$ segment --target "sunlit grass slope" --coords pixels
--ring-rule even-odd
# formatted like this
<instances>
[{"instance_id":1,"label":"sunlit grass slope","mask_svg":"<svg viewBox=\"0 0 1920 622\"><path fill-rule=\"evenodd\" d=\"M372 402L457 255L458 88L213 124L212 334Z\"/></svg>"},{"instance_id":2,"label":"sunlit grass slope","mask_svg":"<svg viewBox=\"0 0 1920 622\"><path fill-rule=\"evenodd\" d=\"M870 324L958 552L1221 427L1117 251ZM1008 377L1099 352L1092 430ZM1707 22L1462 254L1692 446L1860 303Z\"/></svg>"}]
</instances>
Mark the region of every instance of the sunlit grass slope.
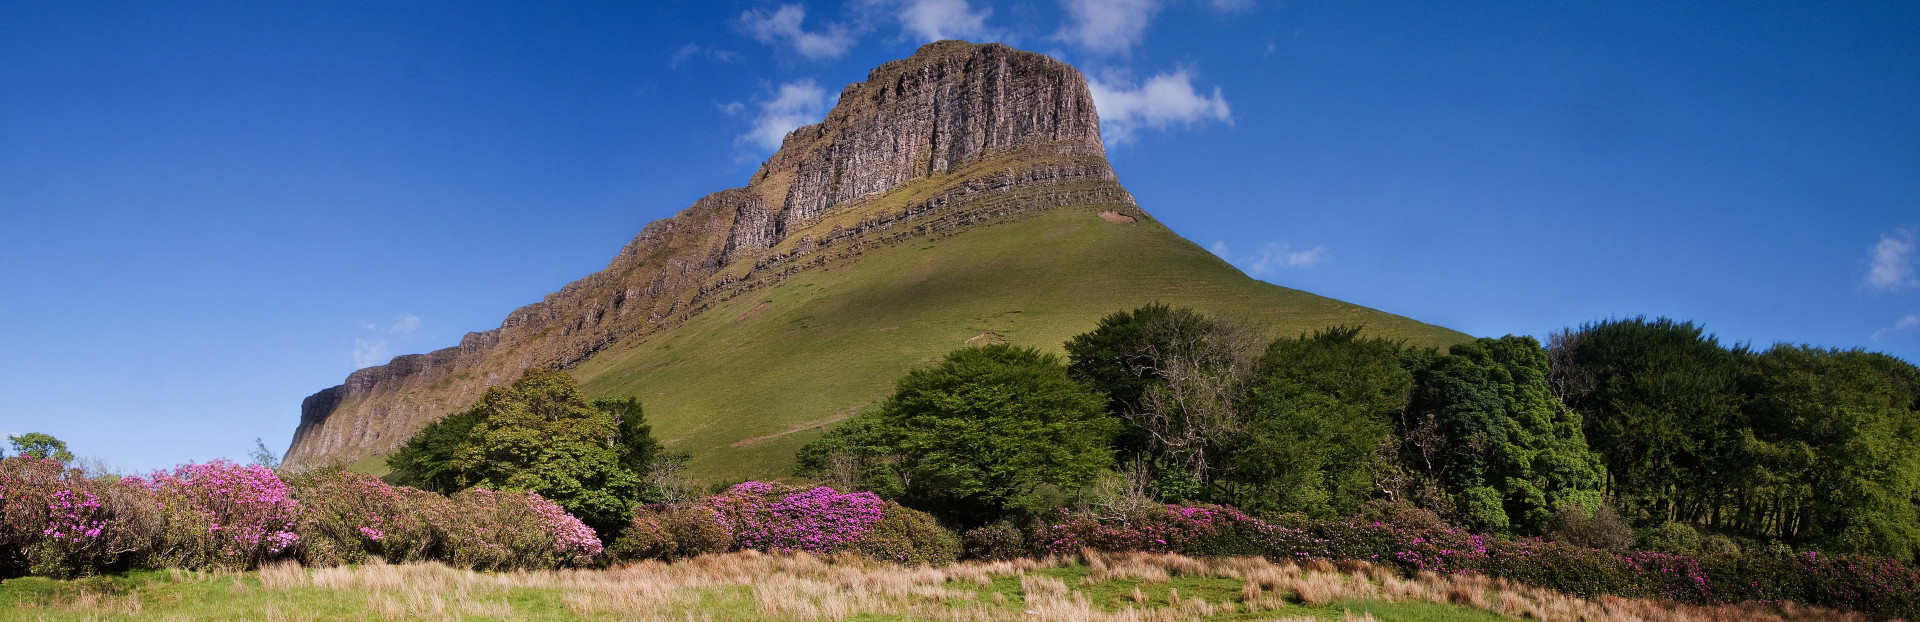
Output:
<instances>
[{"instance_id":1,"label":"sunlit grass slope","mask_svg":"<svg viewBox=\"0 0 1920 622\"><path fill-rule=\"evenodd\" d=\"M1253 279L1152 220L1115 224L1096 217L1099 205L1054 209L1022 220L968 228L946 238L918 239L867 251L853 261L797 275L776 287L750 292L720 304L677 328L645 340L615 345L572 370L590 395L639 395L658 438L693 455L692 474L708 480L788 476L796 450L831 426L886 397L896 379L912 366L932 362L954 348L998 340L1060 352L1064 340L1093 328L1103 315L1157 301L1241 316L1271 328L1275 335L1293 335L1339 324L1365 325L1369 332L1429 347L1467 340L1467 334Z\"/></svg>"}]
</instances>

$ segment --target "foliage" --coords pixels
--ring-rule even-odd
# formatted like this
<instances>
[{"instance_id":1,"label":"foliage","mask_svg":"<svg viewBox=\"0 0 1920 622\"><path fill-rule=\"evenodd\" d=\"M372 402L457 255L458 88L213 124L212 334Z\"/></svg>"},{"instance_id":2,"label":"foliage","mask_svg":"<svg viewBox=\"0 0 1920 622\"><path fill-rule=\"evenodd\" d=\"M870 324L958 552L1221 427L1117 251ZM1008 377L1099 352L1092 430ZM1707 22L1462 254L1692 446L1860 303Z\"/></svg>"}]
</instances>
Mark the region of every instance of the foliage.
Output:
<instances>
[{"instance_id":1,"label":"foliage","mask_svg":"<svg viewBox=\"0 0 1920 622\"><path fill-rule=\"evenodd\" d=\"M603 549L594 530L569 514L560 506L536 493L520 491L498 491L482 488L471 488L450 496L449 520L442 527L445 534L445 561L455 566L484 570L540 569L590 565Z\"/></svg>"},{"instance_id":2,"label":"foliage","mask_svg":"<svg viewBox=\"0 0 1920 622\"><path fill-rule=\"evenodd\" d=\"M1698 531L1688 524L1674 521L1667 521L1652 529L1649 529L1640 539L1641 548L1675 554L1692 554L1701 552L1703 548L1703 540Z\"/></svg>"},{"instance_id":3,"label":"foliage","mask_svg":"<svg viewBox=\"0 0 1920 622\"><path fill-rule=\"evenodd\" d=\"M962 534L962 540L967 558L994 561L1014 559L1026 553L1027 547L1022 530L1009 521L1000 521L969 530Z\"/></svg>"},{"instance_id":4,"label":"foliage","mask_svg":"<svg viewBox=\"0 0 1920 622\"><path fill-rule=\"evenodd\" d=\"M862 536L846 549L875 559L906 565L929 565L938 566L954 563L963 551L960 538L940 526L931 515L887 501L880 520L870 525Z\"/></svg>"},{"instance_id":5,"label":"foliage","mask_svg":"<svg viewBox=\"0 0 1920 622\"><path fill-rule=\"evenodd\" d=\"M68 451L66 443L48 434L35 432L18 435L11 435L7 438L19 456L43 459L49 459L62 464L73 462L74 455Z\"/></svg>"},{"instance_id":6,"label":"foliage","mask_svg":"<svg viewBox=\"0 0 1920 622\"><path fill-rule=\"evenodd\" d=\"M450 523L453 509L445 496L413 488L392 486L370 476L332 468L293 477L289 483L302 506L296 531L302 536L294 554L307 567L365 563L374 555L393 563L427 560L437 557L445 539L444 526Z\"/></svg>"},{"instance_id":7,"label":"foliage","mask_svg":"<svg viewBox=\"0 0 1920 622\"><path fill-rule=\"evenodd\" d=\"M114 479L88 479L79 469L69 469L54 460L17 456L0 460L0 578L28 573L61 578L89 575L99 571L129 565L150 549L157 512L151 490Z\"/></svg>"},{"instance_id":8,"label":"foliage","mask_svg":"<svg viewBox=\"0 0 1920 622\"><path fill-rule=\"evenodd\" d=\"M1069 378L1057 357L1029 348L996 345L955 350L938 366L916 369L898 381L895 393L876 410L856 418L802 453L802 474L833 472L836 460L856 465L842 470L867 475L866 488L882 491L911 506L966 524L982 524L1015 511L1023 498L1046 486L1071 488L1086 484L1113 461L1109 441L1117 425L1101 411L1101 397Z\"/></svg>"},{"instance_id":9,"label":"foliage","mask_svg":"<svg viewBox=\"0 0 1920 622\"><path fill-rule=\"evenodd\" d=\"M295 530L299 505L288 486L270 469L257 465L241 465L218 459L204 464L189 464L153 473L150 478L129 477L122 480L152 489L160 510L158 540L152 548L157 566L196 569L249 569L275 558L300 540Z\"/></svg>"},{"instance_id":10,"label":"foliage","mask_svg":"<svg viewBox=\"0 0 1920 622\"><path fill-rule=\"evenodd\" d=\"M1267 349L1260 366L1267 371L1249 397L1249 423L1230 448L1230 469L1222 479L1227 485L1219 500L1253 511L1304 512L1318 516L1349 515L1376 494L1375 475L1386 467L1378 449L1390 439L1392 420L1406 406L1413 383L1412 375L1400 365L1400 345L1383 339L1359 337L1360 327L1340 327L1293 339L1277 339Z\"/></svg>"},{"instance_id":11,"label":"foliage","mask_svg":"<svg viewBox=\"0 0 1920 622\"><path fill-rule=\"evenodd\" d=\"M651 504L635 510L633 522L608 550L609 556L616 561L634 561L646 559L675 560L730 551L734 544L732 531L716 510L704 504Z\"/></svg>"},{"instance_id":12,"label":"foliage","mask_svg":"<svg viewBox=\"0 0 1920 622\"><path fill-rule=\"evenodd\" d=\"M1565 542L1582 547L1612 551L1626 551L1636 543L1633 531L1609 504L1601 503L1590 510L1578 505L1566 505L1561 507L1543 530L1543 537L1548 540Z\"/></svg>"},{"instance_id":13,"label":"foliage","mask_svg":"<svg viewBox=\"0 0 1920 622\"><path fill-rule=\"evenodd\" d=\"M470 487L534 492L554 501L596 529L612 533L629 523L631 509L646 491L643 477L663 452L651 435L638 400L628 398L587 401L566 373L530 368L513 384L488 389L471 409L429 425L389 458L392 480L449 494Z\"/></svg>"},{"instance_id":14,"label":"foliage","mask_svg":"<svg viewBox=\"0 0 1920 622\"><path fill-rule=\"evenodd\" d=\"M263 439L256 437L256 447L249 452L249 463L276 470L280 465L281 459L279 455L266 446Z\"/></svg>"},{"instance_id":15,"label":"foliage","mask_svg":"<svg viewBox=\"0 0 1920 622\"><path fill-rule=\"evenodd\" d=\"M1509 336L1501 338L1484 338L1452 347L1447 356L1410 356L1418 388L1412 407L1417 413L1401 430L1402 437L1418 445L1409 452L1420 457L1406 462L1426 467L1455 496L1454 501L1464 518L1480 529L1535 531L1545 524L1559 507L1570 504L1591 507L1599 502L1602 473L1598 458L1586 446L1580 417L1549 392L1547 355L1534 338Z\"/></svg>"},{"instance_id":16,"label":"foliage","mask_svg":"<svg viewBox=\"0 0 1920 622\"><path fill-rule=\"evenodd\" d=\"M822 554L838 550L861 538L885 513L885 503L872 492L842 493L825 486L802 490L788 489L771 483L754 481L741 483L705 501L730 528L736 547L781 552L803 551Z\"/></svg>"}]
</instances>

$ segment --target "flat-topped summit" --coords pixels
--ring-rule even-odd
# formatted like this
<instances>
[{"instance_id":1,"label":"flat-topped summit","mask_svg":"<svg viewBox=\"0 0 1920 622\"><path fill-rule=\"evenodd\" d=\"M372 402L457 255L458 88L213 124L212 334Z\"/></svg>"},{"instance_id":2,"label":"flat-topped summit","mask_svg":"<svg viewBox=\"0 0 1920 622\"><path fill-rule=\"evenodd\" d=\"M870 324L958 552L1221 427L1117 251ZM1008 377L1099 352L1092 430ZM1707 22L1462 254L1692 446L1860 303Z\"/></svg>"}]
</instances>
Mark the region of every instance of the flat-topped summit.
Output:
<instances>
[{"instance_id":1,"label":"flat-topped summit","mask_svg":"<svg viewBox=\"0 0 1920 622\"><path fill-rule=\"evenodd\" d=\"M348 462L390 451L426 423L464 407L489 386L510 381L528 366L568 367L623 339L639 338L670 328L741 292L773 285L794 274L858 255L868 246L1070 204L1113 204L1138 212L1104 158L1097 113L1082 73L1061 61L1001 45L942 40L873 70L866 81L847 86L823 122L795 129L743 188L715 192L674 216L648 224L607 267L508 315L498 329L466 334L459 346L355 371L343 384L307 397L285 464L294 469Z\"/></svg>"}]
</instances>

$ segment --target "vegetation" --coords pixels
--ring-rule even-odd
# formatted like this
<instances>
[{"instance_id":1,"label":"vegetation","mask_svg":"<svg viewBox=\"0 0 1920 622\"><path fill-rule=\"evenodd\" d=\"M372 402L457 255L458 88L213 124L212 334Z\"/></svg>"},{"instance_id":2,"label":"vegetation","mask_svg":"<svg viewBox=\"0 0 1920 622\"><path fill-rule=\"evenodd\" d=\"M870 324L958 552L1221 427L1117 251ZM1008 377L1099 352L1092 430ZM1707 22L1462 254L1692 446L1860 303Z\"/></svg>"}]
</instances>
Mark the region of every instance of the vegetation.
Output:
<instances>
[{"instance_id":1,"label":"vegetation","mask_svg":"<svg viewBox=\"0 0 1920 622\"><path fill-rule=\"evenodd\" d=\"M586 401L568 375L558 372L531 368L512 385L490 388L473 407L428 426L388 459L392 481L447 494L471 488L535 492L557 503L598 531L617 531L631 519L631 508L642 500L647 472L661 455L661 445L652 438L639 401L631 398Z\"/></svg>"},{"instance_id":2,"label":"vegetation","mask_svg":"<svg viewBox=\"0 0 1920 622\"><path fill-rule=\"evenodd\" d=\"M997 345L954 350L937 366L913 370L898 382L895 394L876 409L801 450L800 467L807 474L845 479L858 488L880 490L908 505L971 527L1031 506L1033 495L1044 487L1072 489L1085 484L1112 464L1111 436L1117 425L1103 412L1101 396L1068 378L1064 365L1054 356L1029 348Z\"/></svg>"},{"instance_id":3,"label":"vegetation","mask_svg":"<svg viewBox=\"0 0 1920 622\"><path fill-rule=\"evenodd\" d=\"M797 450L833 426L887 399L908 369L937 362L955 348L1001 340L1065 356L1061 344L1110 313L1159 301L1235 314L1275 336L1292 336L1336 325L1366 325L1367 334L1405 341L1410 345L1444 347L1471 338L1456 331L1255 280L1148 217L1131 224L1108 223L1093 214L1123 205L1058 209L900 243L864 248L857 260L795 274L773 285L726 300L702 300L711 306L671 330L642 339L624 339L570 369L587 396L631 395L643 400L655 437L692 456L686 474L705 481L737 481L788 476Z\"/></svg>"},{"instance_id":4,"label":"vegetation","mask_svg":"<svg viewBox=\"0 0 1920 622\"><path fill-rule=\"evenodd\" d=\"M17 455L42 459L49 459L64 464L72 462L75 456L67 450L66 443L50 435L36 432L9 436L8 440L13 447Z\"/></svg>"}]
</instances>

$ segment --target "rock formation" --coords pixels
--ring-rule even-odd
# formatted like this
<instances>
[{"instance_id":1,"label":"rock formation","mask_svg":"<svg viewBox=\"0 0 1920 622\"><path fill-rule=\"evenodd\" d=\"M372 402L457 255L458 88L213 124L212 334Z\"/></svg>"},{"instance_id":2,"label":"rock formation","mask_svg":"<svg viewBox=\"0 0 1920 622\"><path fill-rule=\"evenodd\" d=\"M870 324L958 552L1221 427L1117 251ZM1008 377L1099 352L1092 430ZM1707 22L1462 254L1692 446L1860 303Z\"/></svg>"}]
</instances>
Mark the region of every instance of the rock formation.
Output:
<instances>
[{"instance_id":1,"label":"rock formation","mask_svg":"<svg viewBox=\"0 0 1920 622\"><path fill-rule=\"evenodd\" d=\"M642 339L678 324L719 302L855 256L867 247L1066 206L1134 206L1105 159L1097 115L1083 75L1062 61L1000 45L942 41L873 70L866 81L847 86L824 122L795 129L745 186L708 195L672 217L650 223L602 270L509 314L498 329L467 334L458 346L355 371L341 384L308 397L284 465L294 470L343 463L390 452L428 423L469 405L489 386L510 382L529 366L568 368L620 339ZM1146 217L1135 206L1128 217Z\"/></svg>"}]
</instances>

